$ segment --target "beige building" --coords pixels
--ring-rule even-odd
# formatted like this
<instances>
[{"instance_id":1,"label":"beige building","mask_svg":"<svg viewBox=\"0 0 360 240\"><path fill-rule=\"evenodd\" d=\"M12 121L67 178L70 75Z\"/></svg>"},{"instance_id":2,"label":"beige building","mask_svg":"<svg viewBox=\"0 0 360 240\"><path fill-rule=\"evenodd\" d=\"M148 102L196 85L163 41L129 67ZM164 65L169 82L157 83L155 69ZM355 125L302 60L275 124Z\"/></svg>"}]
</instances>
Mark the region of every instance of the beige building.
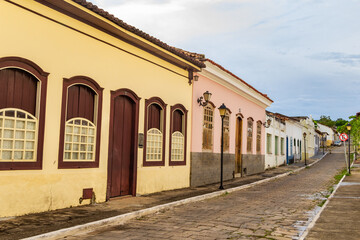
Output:
<instances>
[{"instance_id":1,"label":"beige building","mask_svg":"<svg viewBox=\"0 0 360 240\"><path fill-rule=\"evenodd\" d=\"M194 72L199 71L203 64L120 20L91 4L81 0L42 1L23 0L0 1L0 14L1 30L5 35L1 38L0 59L0 186L0 217L12 216L104 201L113 197L144 194L165 190L188 187L190 179L190 151L192 92L191 80Z\"/></svg>"}]
</instances>

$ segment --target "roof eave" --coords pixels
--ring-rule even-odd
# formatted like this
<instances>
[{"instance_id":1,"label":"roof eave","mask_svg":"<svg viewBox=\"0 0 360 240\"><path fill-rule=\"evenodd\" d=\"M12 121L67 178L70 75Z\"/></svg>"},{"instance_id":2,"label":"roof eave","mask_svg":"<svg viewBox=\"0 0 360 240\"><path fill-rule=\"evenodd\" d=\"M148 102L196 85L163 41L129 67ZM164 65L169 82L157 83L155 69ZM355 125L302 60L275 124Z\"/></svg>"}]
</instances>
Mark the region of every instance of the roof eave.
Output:
<instances>
[{"instance_id":1,"label":"roof eave","mask_svg":"<svg viewBox=\"0 0 360 240\"><path fill-rule=\"evenodd\" d=\"M107 12L84 0L65 0L61 1L45 0L35 0L40 3L69 16L108 34L154 55L183 69L190 69L194 71L200 71L205 65L205 64L182 53L176 51L176 49L145 33L140 30L125 23Z\"/></svg>"}]
</instances>

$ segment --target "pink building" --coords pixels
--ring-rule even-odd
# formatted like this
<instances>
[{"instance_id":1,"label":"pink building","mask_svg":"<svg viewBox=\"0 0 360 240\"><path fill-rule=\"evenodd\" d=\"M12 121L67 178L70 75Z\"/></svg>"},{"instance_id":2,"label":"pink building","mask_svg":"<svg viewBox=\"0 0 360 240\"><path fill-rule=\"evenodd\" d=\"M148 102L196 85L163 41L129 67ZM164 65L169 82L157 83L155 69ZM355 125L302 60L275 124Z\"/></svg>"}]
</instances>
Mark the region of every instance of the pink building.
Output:
<instances>
[{"instance_id":1,"label":"pink building","mask_svg":"<svg viewBox=\"0 0 360 240\"><path fill-rule=\"evenodd\" d=\"M221 118L217 108L224 103L229 110L224 119L224 180L257 173L264 171L265 147L265 132L264 123L266 118L265 109L270 106L273 101L265 94L260 92L238 77L218 64L209 59L205 59L203 55L197 55L195 56L202 59L206 66L198 75L198 81L194 81L193 86L192 127L191 160L191 186L199 186L220 181L221 128ZM198 99L207 91L211 93L211 100L206 104L200 105Z\"/></svg>"}]
</instances>

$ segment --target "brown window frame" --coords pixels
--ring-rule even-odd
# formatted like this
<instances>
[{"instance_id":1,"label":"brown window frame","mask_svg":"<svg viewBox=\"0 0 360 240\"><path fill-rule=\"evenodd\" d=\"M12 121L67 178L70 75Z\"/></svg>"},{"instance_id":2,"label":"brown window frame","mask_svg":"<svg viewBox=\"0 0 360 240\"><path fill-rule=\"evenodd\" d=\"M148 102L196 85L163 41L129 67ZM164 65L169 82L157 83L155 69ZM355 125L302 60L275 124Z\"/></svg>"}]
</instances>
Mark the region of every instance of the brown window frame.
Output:
<instances>
[{"instance_id":1,"label":"brown window frame","mask_svg":"<svg viewBox=\"0 0 360 240\"><path fill-rule=\"evenodd\" d=\"M38 100L38 116L37 116L39 124L38 127L38 140L36 152L37 152L37 157L36 162L0 162L0 170L37 170L42 169L43 157L44 134L45 128L45 116L46 104L47 82L49 73L42 70L38 65L31 61L20 57L4 57L0 59L0 69L15 68L26 71L32 75L40 82L39 87L37 90Z\"/></svg>"},{"instance_id":2,"label":"brown window frame","mask_svg":"<svg viewBox=\"0 0 360 240\"><path fill-rule=\"evenodd\" d=\"M230 129L231 113L233 113L228 108L224 118L224 135L223 133L224 140L223 151L225 152L229 152L230 150ZM225 122L226 124L225 118L228 118L228 125L226 126ZM221 133L220 135L220 144L221 142ZM227 129L227 134L226 132Z\"/></svg>"},{"instance_id":3,"label":"brown window frame","mask_svg":"<svg viewBox=\"0 0 360 240\"><path fill-rule=\"evenodd\" d=\"M177 104L175 105L170 107L170 121L169 148L169 166L173 166L186 165L187 145L187 116L188 110L181 104ZM173 129L173 114L175 110L179 110L182 111L184 115L183 116L184 124L183 122L184 130L183 128L184 134L184 160L182 161L172 161L171 158L172 137Z\"/></svg>"},{"instance_id":4,"label":"brown window frame","mask_svg":"<svg viewBox=\"0 0 360 240\"><path fill-rule=\"evenodd\" d=\"M248 117L250 118L247 118L247 153L253 153L253 143L254 127L254 119L252 117ZM252 124L251 129L251 137L250 136L249 133L249 122L250 120ZM250 139L251 138L250 141L249 142L249 137ZM250 145L250 150L249 147L249 143Z\"/></svg>"},{"instance_id":5,"label":"brown window frame","mask_svg":"<svg viewBox=\"0 0 360 240\"><path fill-rule=\"evenodd\" d=\"M94 80L88 77L84 76L75 76L68 79L66 78L63 79L63 86L62 101L61 112L60 135L59 145L58 164L58 168L61 169L87 168L98 168L99 166L100 143L101 135L101 126L102 106L102 102L103 90L98 83ZM71 162L63 161L64 149L64 143L65 127L67 108L68 89L71 85L82 84L86 86L91 88L97 95L97 101L96 105L98 109L94 111L97 116L96 119L96 133L95 161L73 161Z\"/></svg>"},{"instance_id":6,"label":"brown window frame","mask_svg":"<svg viewBox=\"0 0 360 240\"><path fill-rule=\"evenodd\" d=\"M261 153L261 143L262 127L262 123L259 119L257 122L256 139L256 153L259 153L257 154ZM259 131L260 128L260 133Z\"/></svg>"},{"instance_id":7,"label":"brown window frame","mask_svg":"<svg viewBox=\"0 0 360 240\"><path fill-rule=\"evenodd\" d=\"M145 99L145 110L144 127L144 131L143 162L143 166L165 166L165 154L166 126L166 111L167 105L161 98L157 97L153 97L149 99ZM155 104L159 105L162 109L163 113L163 117L162 122L163 120L163 127L162 125L163 130L162 132L163 136L162 143L162 161L147 161L146 158L146 150L147 140L148 122L148 108L151 104Z\"/></svg>"},{"instance_id":8,"label":"brown window frame","mask_svg":"<svg viewBox=\"0 0 360 240\"><path fill-rule=\"evenodd\" d=\"M216 107L213 103L209 101L207 105L206 106L203 107L202 128L203 129L202 134L202 151L205 152L211 152L213 151L214 133L214 125L215 111ZM209 148L205 148L204 145L204 124L205 126L204 119L205 107L209 106L208 105L210 105L212 109L213 113L212 120L211 139L211 147Z\"/></svg>"}]
</instances>

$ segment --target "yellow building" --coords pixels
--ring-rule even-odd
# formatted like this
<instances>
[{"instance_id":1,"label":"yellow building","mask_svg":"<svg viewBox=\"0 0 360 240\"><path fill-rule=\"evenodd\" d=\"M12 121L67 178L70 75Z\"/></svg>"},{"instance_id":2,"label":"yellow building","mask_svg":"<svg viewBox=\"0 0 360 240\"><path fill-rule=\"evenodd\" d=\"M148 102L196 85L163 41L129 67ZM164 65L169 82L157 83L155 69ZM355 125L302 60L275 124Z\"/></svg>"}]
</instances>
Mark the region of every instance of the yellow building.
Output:
<instances>
[{"instance_id":1,"label":"yellow building","mask_svg":"<svg viewBox=\"0 0 360 240\"><path fill-rule=\"evenodd\" d=\"M192 88L190 84L194 72L199 71L204 65L160 41L125 23L106 12L83 0L40 1L28 0L0 0L0 20L2 33L0 55L0 144L0 217L18 215L86 204L92 201L101 202L116 196L144 194L189 186Z\"/></svg>"}]
</instances>

